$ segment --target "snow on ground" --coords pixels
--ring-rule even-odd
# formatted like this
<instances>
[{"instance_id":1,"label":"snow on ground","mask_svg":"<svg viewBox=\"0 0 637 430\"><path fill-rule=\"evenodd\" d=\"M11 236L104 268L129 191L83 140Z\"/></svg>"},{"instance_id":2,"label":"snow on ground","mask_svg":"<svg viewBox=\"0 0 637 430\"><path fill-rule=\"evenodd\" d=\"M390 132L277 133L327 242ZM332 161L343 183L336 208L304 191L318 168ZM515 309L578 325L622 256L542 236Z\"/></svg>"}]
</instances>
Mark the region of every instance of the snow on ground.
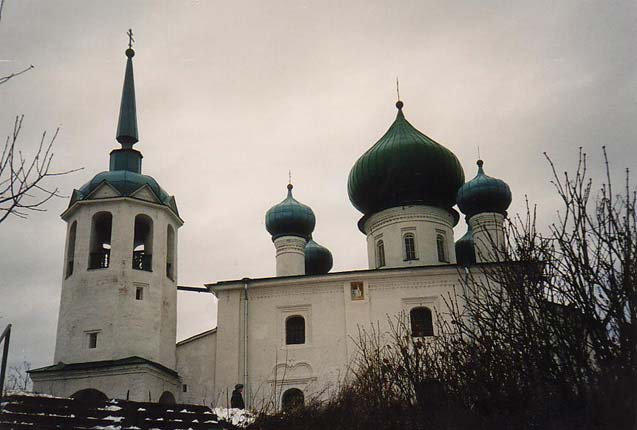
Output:
<instances>
[{"instance_id":1,"label":"snow on ground","mask_svg":"<svg viewBox=\"0 0 637 430\"><path fill-rule=\"evenodd\" d=\"M253 414L246 410L234 408L214 408L213 412L220 420L228 422L237 427L244 428L254 422L256 417Z\"/></svg>"},{"instance_id":2,"label":"snow on ground","mask_svg":"<svg viewBox=\"0 0 637 430\"><path fill-rule=\"evenodd\" d=\"M14 396L12 395L20 396L35 397L52 398L56 398L60 399L64 397L58 397L46 394L30 392L18 390L8 390L5 392L5 396Z\"/></svg>"}]
</instances>

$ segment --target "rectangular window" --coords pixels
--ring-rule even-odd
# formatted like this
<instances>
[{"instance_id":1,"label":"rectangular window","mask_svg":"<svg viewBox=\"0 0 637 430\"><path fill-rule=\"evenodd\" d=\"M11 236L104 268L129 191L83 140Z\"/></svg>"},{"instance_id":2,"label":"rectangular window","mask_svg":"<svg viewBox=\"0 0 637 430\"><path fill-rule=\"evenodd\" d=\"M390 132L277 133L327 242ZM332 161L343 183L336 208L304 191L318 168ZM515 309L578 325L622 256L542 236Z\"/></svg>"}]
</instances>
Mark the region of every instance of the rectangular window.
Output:
<instances>
[{"instance_id":1,"label":"rectangular window","mask_svg":"<svg viewBox=\"0 0 637 430\"><path fill-rule=\"evenodd\" d=\"M416 260L415 242L414 235L410 233L409 233L404 236L404 239L405 260Z\"/></svg>"},{"instance_id":2,"label":"rectangular window","mask_svg":"<svg viewBox=\"0 0 637 430\"><path fill-rule=\"evenodd\" d=\"M135 295L136 300L143 300L144 292L144 291L143 287L136 287L136 297Z\"/></svg>"},{"instance_id":3,"label":"rectangular window","mask_svg":"<svg viewBox=\"0 0 637 430\"><path fill-rule=\"evenodd\" d=\"M97 348L98 336L98 332L91 332L87 334L88 336L88 347L89 349L93 349Z\"/></svg>"},{"instance_id":4,"label":"rectangular window","mask_svg":"<svg viewBox=\"0 0 637 430\"><path fill-rule=\"evenodd\" d=\"M183 384L182 386L182 390L183 392L187 392L188 391L188 387L187 384Z\"/></svg>"},{"instance_id":5,"label":"rectangular window","mask_svg":"<svg viewBox=\"0 0 637 430\"><path fill-rule=\"evenodd\" d=\"M438 256L438 260L441 262L449 262L449 261L446 250L447 245L446 244L446 240L444 232L439 232L438 230L436 237L436 243Z\"/></svg>"}]
</instances>

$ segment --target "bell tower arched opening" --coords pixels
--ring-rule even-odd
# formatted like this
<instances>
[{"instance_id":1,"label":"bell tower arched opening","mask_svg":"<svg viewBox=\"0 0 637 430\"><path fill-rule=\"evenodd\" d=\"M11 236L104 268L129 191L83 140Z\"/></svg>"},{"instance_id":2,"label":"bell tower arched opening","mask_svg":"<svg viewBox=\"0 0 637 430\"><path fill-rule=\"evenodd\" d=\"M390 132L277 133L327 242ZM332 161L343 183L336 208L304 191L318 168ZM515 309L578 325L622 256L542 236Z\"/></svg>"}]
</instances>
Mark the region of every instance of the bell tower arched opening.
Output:
<instances>
[{"instance_id":1,"label":"bell tower arched opening","mask_svg":"<svg viewBox=\"0 0 637 430\"><path fill-rule=\"evenodd\" d=\"M110 264L111 241L112 229L112 214L109 212L97 212L92 219L92 223L90 245L89 262L88 269L97 269L108 268Z\"/></svg>"},{"instance_id":2,"label":"bell tower arched opening","mask_svg":"<svg viewBox=\"0 0 637 430\"><path fill-rule=\"evenodd\" d=\"M175 233L173 228L170 224L167 227L167 242L166 271L166 275L170 280L175 280L175 264L174 259L175 249Z\"/></svg>"},{"instance_id":3,"label":"bell tower arched opening","mask_svg":"<svg viewBox=\"0 0 637 430\"><path fill-rule=\"evenodd\" d=\"M75 247L77 228L77 221L74 221L69 230L68 240L67 245L67 252L65 270L65 278L69 277L73 274L74 266L74 261Z\"/></svg>"},{"instance_id":4,"label":"bell tower arched opening","mask_svg":"<svg viewBox=\"0 0 637 430\"><path fill-rule=\"evenodd\" d=\"M132 265L133 269L147 271L152 271L153 233L153 222L151 218L146 215L140 214L135 217L134 236L133 262Z\"/></svg>"}]
</instances>

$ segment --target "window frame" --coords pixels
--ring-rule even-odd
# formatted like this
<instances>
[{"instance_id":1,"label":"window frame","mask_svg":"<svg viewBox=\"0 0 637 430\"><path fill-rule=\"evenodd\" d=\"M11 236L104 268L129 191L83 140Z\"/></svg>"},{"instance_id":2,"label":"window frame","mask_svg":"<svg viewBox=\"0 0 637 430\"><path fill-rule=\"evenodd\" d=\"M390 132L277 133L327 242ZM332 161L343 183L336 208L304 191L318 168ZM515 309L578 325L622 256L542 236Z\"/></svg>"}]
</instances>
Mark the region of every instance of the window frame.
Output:
<instances>
[{"instance_id":1,"label":"window frame","mask_svg":"<svg viewBox=\"0 0 637 430\"><path fill-rule=\"evenodd\" d=\"M436 231L436 248L438 256L438 262L448 263L449 261L446 236L444 232Z\"/></svg>"},{"instance_id":2,"label":"window frame","mask_svg":"<svg viewBox=\"0 0 637 430\"><path fill-rule=\"evenodd\" d=\"M101 331L99 330L95 330L91 331L87 331L85 332L86 340L86 348L89 350L93 350L98 349L99 341L99 335Z\"/></svg>"},{"instance_id":3,"label":"window frame","mask_svg":"<svg viewBox=\"0 0 637 430\"><path fill-rule=\"evenodd\" d=\"M286 346L299 345L305 345L307 342L307 327L306 320L304 316L299 314L293 314L285 318L284 325L284 341ZM288 324L290 324L290 321L298 320L298 319L302 320L302 326L300 327L293 327L300 332L302 327L302 333L290 333L289 330ZM290 341L292 335L301 336L302 334L302 341L298 342L297 341L293 342ZM292 340L297 340L296 338Z\"/></svg>"},{"instance_id":4,"label":"window frame","mask_svg":"<svg viewBox=\"0 0 637 430\"><path fill-rule=\"evenodd\" d=\"M409 310L410 332L412 337L421 338L434 336L433 317L433 312L429 307L420 305L413 307ZM423 310L422 321L418 323L423 325L422 327L418 327L418 331L413 328L418 324L413 324L416 319L415 313Z\"/></svg>"},{"instance_id":5,"label":"window frame","mask_svg":"<svg viewBox=\"0 0 637 430\"><path fill-rule=\"evenodd\" d=\"M402 239L403 245L403 251L404 261L411 261L418 260L418 256L416 250L416 240L415 233L411 232L403 233ZM410 241L411 245L409 247L408 244ZM411 249L408 248L411 246Z\"/></svg>"},{"instance_id":6,"label":"window frame","mask_svg":"<svg viewBox=\"0 0 637 430\"><path fill-rule=\"evenodd\" d=\"M376 258L377 268L385 267L386 265L386 257L385 253L384 240L380 239L376 241L375 250L376 248Z\"/></svg>"}]
</instances>

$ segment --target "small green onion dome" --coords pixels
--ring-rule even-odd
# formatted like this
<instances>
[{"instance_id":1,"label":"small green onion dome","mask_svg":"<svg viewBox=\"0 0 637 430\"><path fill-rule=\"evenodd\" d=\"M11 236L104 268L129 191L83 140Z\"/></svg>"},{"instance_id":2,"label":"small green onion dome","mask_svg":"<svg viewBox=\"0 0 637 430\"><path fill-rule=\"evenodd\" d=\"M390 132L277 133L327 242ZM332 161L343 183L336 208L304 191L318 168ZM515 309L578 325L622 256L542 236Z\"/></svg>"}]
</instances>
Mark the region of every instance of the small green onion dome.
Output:
<instances>
[{"instance_id":1,"label":"small green onion dome","mask_svg":"<svg viewBox=\"0 0 637 430\"><path fill-rule=\"evenodd\" d=\"M460 265L466 266L471 265L476 263L476 259L475 248L472 229L470 225L468 225L468 229L466 233L455 243L455 248L457 263Z\"/></svg>"},{"instance_id":2,"label":"small green onion dome","mask_svg":"<svg viewBox=\"0 0 637 430\"><path fill-rule=\"evenodd\" d=\"M488 176L484 173L482 160L477 160L478 172L476 176L461 187L457 194L457 203L460 210L468 217L481 213L494 212L506 215L506 211L511 203L512 199L511 191L508 185L502 180Z\"/></svg>"},{"instance_id":3,"label":"small green onion dome","mask_svg":"<svg viewBox=\"0 0 637 430\"><path fill-rule=\"evenodd\" d=\"M305 275L319 275L328 273L331 269L333 265L333 258L331 252L326 248L316 242L311 237L305 247Z\"/></svg>"},{"instance_id":4,"label":"small green onion dome","mask_svg":"<svg viewBox=\"0 0 637 430\"><path fill-rule=\"evenodd\" d=\"M366 152L356 161L349 175L348 190L350 201L361 212L367 216L388 208L409 205L428 205L448 209L455 205L457 191L464 182L464 173L460 163L452 152L416 129L406 120L402 111L403 104L400 100L396 105L399 110L395 120L387 132Z\"/></svg>"},{"instance_id":5,"label":"small green onion dome","mask_svg":"<svg viewBox=\"0 0 637 430\"><path fill-rule=\"evenodd\" d=\"M272 241L283 236L296 236L306 238L310 236L314 229L316 220L313 212L311 208L297 201L292 195L292 184L287 185L288 192L287 197L280 203L274 206L268 210L265 217L266 229L272 236Z\"/></svg>"}]
</instances>

